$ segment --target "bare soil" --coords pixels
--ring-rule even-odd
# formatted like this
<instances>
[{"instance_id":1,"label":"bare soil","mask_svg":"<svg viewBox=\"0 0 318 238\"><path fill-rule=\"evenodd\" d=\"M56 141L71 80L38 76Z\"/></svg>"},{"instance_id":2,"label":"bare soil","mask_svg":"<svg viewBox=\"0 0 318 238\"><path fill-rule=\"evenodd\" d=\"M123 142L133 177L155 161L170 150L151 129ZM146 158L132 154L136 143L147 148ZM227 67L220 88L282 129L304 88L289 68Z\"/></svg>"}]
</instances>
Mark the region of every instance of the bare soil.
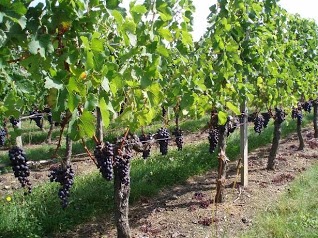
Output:
<instances>
[{"instance_id":1,"label":"bare soil","mask_svg":"<svg viewBox=\"0 0 318 238\"><path fill-rule=\"evenodd\" d=\"M312 130L304 129L303 134L306 147L304 151L297 151L298 145L297 135L293 134L281 140L275 171L266 171L266 165L270 145L257 149L249 154L249 184L245 188L240 185L240 177L237 173L237 162L230 162L228 168L227 187L225 191L226 197L226 202L222 204L213 204L215 194L217 171L212 170L203 175L189 178L184 184L178 185L162 191L154 199L144 198L130 206L130 223L133 238L175 238L180 237L199 238L222 237L236 237L253 226L257 215L275 205L280 195L288 189L288 184L296 177L315 163L318 158L318 141L314 139ZM89 223L82 224L71 231L54 236L61 238L111 238L116 237L116 230L111 215L107 218L99 219L92 219ZM9 193L20 186L11 173L0 176L0 196ZM74 162L78 174L88 173L97 168L88 158ZM45 165L32 172L31 178L32 182L40 183L47 180L48 170L51 165ZM206 135L195 134L184 139L188 141L206 139Z\"/></svg>"}]
</instances>

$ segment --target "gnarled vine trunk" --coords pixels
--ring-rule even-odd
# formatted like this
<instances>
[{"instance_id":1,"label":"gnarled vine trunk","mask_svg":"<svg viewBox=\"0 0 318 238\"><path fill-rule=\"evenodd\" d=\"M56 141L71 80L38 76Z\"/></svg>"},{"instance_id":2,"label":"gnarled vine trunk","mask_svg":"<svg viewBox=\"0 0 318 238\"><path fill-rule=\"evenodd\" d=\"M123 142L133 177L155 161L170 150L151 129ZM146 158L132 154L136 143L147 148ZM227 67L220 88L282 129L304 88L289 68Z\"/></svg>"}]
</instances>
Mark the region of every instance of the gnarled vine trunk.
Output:
<instances>
[{"instance_id":1,"label":"gnarled vine trunk","mask_svg":"<svg viewBox=\"0 0 318 238\"><path fill-rule=\"evenodd\" d=\"M318 99L316 99L313 103L314 116L313 120L314 128L314 138L318 138Z\"/></svg>"},{"instance_id":2,"label":"gnarled vine trunk","mask_svg":"<svg viewBox=\"0 0 318 238\"><path fill-rule=\"evenodd\" d=\"M224 202L224 191L226 178L227 164L228 160L226 156L226 142L228 130L227 126L226 125L224 126L219 126L219 138L218 145L219 149L218 158L219 163L218 166L218 174L216 190L215 203L220 203Z\"/></svg>"},{"instance_id":3,"label":"gnarled vine trunk","mask_svg":"<svg viewBox=\"0 0 318 238\"><path fill-rule=\"evenodd\" d=\"M120 238L130 238L131 236L129 222L128 216L129 210L129 203L130 187L130 183L127 184L129 185L122 184L121 181L118 169L117 170L114 166L114 191L115 213L115 220L117 231L117 237ZM129 167L129 172L128 170L129 177L130 179L130 165Z\"/></svg>"},{"instance_id":4,"label":"gnarled vine trunk","mask_svg":"<svg viewBox=\"0 0 318 238\"><path fill-rule=\"evenodd\" d=\"M281 136L281 123L277 120L275 120L274 123L274 134L272 142L272 145L268 159L267 168L269 170L274 170L275 163L276 157L278 150L279 143Z\"/></svg>"},{"instance_id":5,"label":"gnarled vine trunk","mask_svg":"<svg viewBox=\"0 0 318 238\"><path fill-rule=\"evenodd\" d=\"M301 121L297 119L297 134L299 141L299 145L298 150L303 150L305 146L304 141L301 130L302 129L301 122Z\"/></svg>"},{"instance_id":6,"label":"gnarled vine trunk","mask_svg":"<svg viewBox=\"0 0 318 238\"><path fill-rule=\"evenodd\" d=\"M52 133L53 131L54 123L51 123L50 126L47 137L46 142L46 143L51 144L52 142Z\"/></svg>"}]
</instances>

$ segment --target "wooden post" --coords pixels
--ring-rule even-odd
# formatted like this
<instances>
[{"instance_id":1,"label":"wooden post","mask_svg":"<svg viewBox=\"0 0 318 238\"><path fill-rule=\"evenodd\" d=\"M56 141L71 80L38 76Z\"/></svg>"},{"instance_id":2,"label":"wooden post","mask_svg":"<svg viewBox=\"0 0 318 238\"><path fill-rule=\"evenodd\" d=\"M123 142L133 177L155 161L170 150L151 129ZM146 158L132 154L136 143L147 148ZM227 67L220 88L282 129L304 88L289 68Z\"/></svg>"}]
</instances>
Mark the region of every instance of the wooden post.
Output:
<instances>
[{"instance_id":1,"label":"wooden post","mask_svg":"<svg viewBox=\"0 0 318 238\"><path fill-rule=\"evenodd\" d=\"M21 148L23 147L22 138L21 134L20 136L17 136L16 139L16 145ZM22 124L21 120L19 120L16 126L19 130L20 129L22 128Z\"/></svg>"},{"instance_id":2,"label":"wooden post","mask_svg":"<svg viewBox=\"0 0 318 238\"><path fill-rule=\"evenodd\" d=\"M248 115L248 111L246 105L246 100L241 106L241 112L244 112L244 115L243 124L241 124L240 129L240 149L242 165L241 170L241 182L242 186L247 187L248 185L248 135L247 131L248 127L247 123Z\"/></svg>"}]
</instances>

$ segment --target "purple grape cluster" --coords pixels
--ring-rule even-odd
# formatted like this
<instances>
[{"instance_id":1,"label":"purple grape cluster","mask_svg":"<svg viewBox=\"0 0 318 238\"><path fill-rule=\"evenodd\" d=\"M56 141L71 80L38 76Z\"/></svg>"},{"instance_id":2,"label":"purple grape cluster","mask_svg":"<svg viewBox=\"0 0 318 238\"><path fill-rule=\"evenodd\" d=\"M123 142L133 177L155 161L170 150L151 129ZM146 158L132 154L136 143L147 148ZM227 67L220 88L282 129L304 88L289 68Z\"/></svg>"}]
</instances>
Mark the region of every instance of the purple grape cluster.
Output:
<instances>
[{"instance_id":1,"label":"purple grape cluster","mask_svg":"<svg viewBox=\"0 0 318 238\"><path fill-rule=\"evenodd\" d=\"M305 111L309 113L311 113L312 107L312 101L308 101L304 103L303 102L302 107L304 110Z\"/></svg>"},{"instance_id":2,"label":"purple grape cluster","mask_svg":"<svg viewBox=\"0 0 318 238\"><path fill-rule=\"evenodd\" d=\"M61 187L58 192L58 196L61 201L61 205L64 210L68 205L70 203L68 202L68 198L70 195L70 190L72 186L74 183L74 172L70 165L65 168L61 167L63 166L59 166L57 167L52 169L49 175L51 183L52 182L56 182L60 183Z\"/></svg>"},{"instance_id":3,"label":"purple grape cluster","mask_svg":"<svg viewBox=\"0 0 318 238\"><path fill-rule=\"evenodd\" d=\"M275 108L275 121L277 121L280 125L285 119L286 114L282 109L276 108Z\"/></svg>"},{"instance_id":4,"label":"purple grape cluster","mask_svg":"<svg viewBox=\"0 0 318 238\"><path fill-rule=\"evenodd\" d=\"M6 137L6 130L4 128L0 128L0 146L4 146L5 145Z\"/></svg>"},{"instance_id":5,"label":"purple grape cluster","mask_svg":"<svg viewBox=\"0 0 318 238\"><path fill-rule=\"evenodd\" d=\"M16 127L19 122L19 120L14 118L15 117L10 117L10 119L9 120L13 127Z\"/></svg>"},{"instance_id":6,"label":"purple grape cluster","mask_svg":"<svg viewBox=\"0 0 318 238\"><path fill-rule=\"evenodd\" d=\"M160 147L160 151L162 155L166 155L168 152L168 143L170 136L170 134L166 128L161 128L157 131L157 135L156 138L158 141Z\"/></svg>"},{"instance_id":7,"label":"purple grape cluster","mask_svg":"<svg viewBox=\"0 0 318 238\"><path fill-rule=\"evenodd\" d=\"M30 121L33 121L31 120L35 121L36 125L41 129L43 128L43 117L40 111L38 110L32 110L34 111L30 111L29 115L33 117L30 118ZM32 116L33 114L35 116Z\"/></svg>"},{"instance_id":8,"label":"purple grape cluster","mask_svg":"<svg viewBox=\"0 0 318 238\"><path fill-rule=\"evenodd\" d=\"M212 153L214 152L217 146L219 138L219 132L218 128L213 128L211 129L210 129L208 137L209 143L209 152Z\"/></svg>"},{"instance_id":9,"label":"purple grape cluster","mask_svg":"<svg viewBox=\"0 0 318 238\"><path fill-rule=\"evenodd\" d=\"M260 114L259 114L255 117L254 122L254 130L255 132L260 134L262 130L262 129L264 126L264 119L262 115Z\"/></svg>"},{"instance_id":10,"label":"purple grape cluster","mask_svg":"<svg viewBox=\"0 0 318 238\"><path fill-rule=\"evenodd\" d=\"M179 128L175 128L175 129L172 134L175 136L175 141L178 149L180 152L183 148L183 142L184 144L183 137L183 131Z\"/></svg>"},{"instance_id":11,"label":"purple grape cluster","mask_svg":"<svg viewBox=\"0 0 318 238\"><path fill-rule=\"evenodd\" d=\"M53 123L53 121L52 112L50 108L47 107L43 109L43 113L44 111L47 115L47 119L50 125L54 124Z\"/></svg>"},{"instance_id":12,"label":"purple grape cluster","mask_svg":"<svg viewBox=\"0 0 318 238\"><path fill-rule=\"evenodd\" d=\"M97 145L94 151L94 155L97 161L97 166L99 169L102 175L102 177L109 181L112 180L113 176L113 164L114 148L112 143L106 142L105 144L101 144Z\"/></svg>"},{"instance_id":13,"label":"purple grape cluster","mask_svg":"<svg viewBox=\"0 0 318 238\"><path fill-rule=\"evenodd\" d=\"M301 125L303 117L302 112L302 108L300 107L297 108L293 107L292 112L292 119L297 119L297 124L300 125Z\"/></svg>"},{"instance_id":14,"label":"purple grape cluster","mask_svg":"<svg viewBox=\"0 0 318 238\"><path fill-rule=\"evenodd\" d=\"M27 160L25 152L20 148L16 146L13 146L9 151L9 158L11 162L13 173L14 171L14 176L18 179L24 189L26 186L30 194L32 189L30 182L28 178L30 174L30 170L27 164Z\"/></svg>"},{"instance_id":15,"label":"purple grape cluster","mask_svg":"<svg viewBox=\"0 0 318 238\"><path fill-rule=\"evenodd\" d=\"M139 139L142 144L146 144L149 141L153 139L151 134L149 133L148 135L144 134L142 134L139 138ZM143 151L142 154L143 159L147 159L150 155L151 145L150 147L150 144L148 149Z\"/></svg>"},{"instance_id":16,"label":"purple grape cluster","mask_svg":"<svg viewBox=\"0 0 318 238\"><path fill-rule=\"evenodd\" d=\"M262 116L264 120L263 127L266 128L267 128L269 122L271 118L271 113L267 112L263 112L265 113L261 113Z\"/></svg>"},{"instance_id":17,"label":"purple grape cluster","mask_svg":"<svg viewBox=\"0 0 318 238\"><path fill-rule=\"evenodd\" d=\"M132 153L127 148L124 153L121 155L116 155L114 161L114 168L119 176L121 183L121 184L126 185L126 186L130 184L130 178L129 171L130 161L132 157Z\"/></svg>"}]
</instances>

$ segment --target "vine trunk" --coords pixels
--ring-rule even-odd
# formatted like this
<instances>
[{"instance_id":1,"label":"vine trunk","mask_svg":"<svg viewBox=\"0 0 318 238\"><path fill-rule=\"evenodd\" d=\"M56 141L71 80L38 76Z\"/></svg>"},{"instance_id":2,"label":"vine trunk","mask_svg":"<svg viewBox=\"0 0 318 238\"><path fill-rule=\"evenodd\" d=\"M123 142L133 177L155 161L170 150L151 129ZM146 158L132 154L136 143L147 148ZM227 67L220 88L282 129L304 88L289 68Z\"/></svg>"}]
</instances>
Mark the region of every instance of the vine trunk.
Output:
<instances>
[{"instance_id":1,"label":"vine trunk","mask_svg":"<svg viewBox=\"0 0 318 238\"><path fill-rule=\"evenodd\" d=\"M281 136L281 123L277 120L275 120L274 125L274 134L272 142L272 145L268 159L267 168L269 170L274 170L275 163L276 157L278 151L279 143Z\"/></svg>"}]
</instances>

